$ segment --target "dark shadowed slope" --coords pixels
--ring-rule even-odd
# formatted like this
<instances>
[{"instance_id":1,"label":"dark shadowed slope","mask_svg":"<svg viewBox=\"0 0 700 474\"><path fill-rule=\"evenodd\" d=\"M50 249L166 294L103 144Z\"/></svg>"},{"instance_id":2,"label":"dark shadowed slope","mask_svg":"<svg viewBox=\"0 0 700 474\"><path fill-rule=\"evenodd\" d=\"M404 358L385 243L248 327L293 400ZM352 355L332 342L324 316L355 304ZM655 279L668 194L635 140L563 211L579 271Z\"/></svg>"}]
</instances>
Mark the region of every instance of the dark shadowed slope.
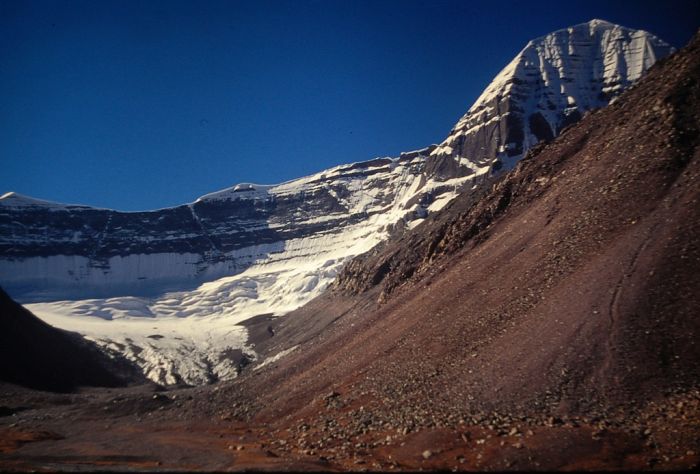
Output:
<instances>
[{"instance_id":1,"label":"dark shadowed slope","mask_svg":"<svg viewBox=\"0 0 700 474\"><path fill-rule=\"evenodd\" d=\"M337 281L336 291L318 299L273 326L274 335L258 343L260 351L266 346L271 354L301 344L296 350L245 378L232 390L258 408L257 418L290 427L302 418L313 426L330 417L341 426L354 424L360 404L374 426L408 429L457 425L459 419L496 426L492 413L504 413L525 423L547 422L548 417L582 417L589 421L602 420L641 433L656 422L649 412L676 404L696 407L679 420L660 422L664 431L687 430L673 435L697 448L698 422L697 402L700 379L700 159L698 148L700 121L700 36L685 49L650 70L647 77L608 108L590 114L551 144L537 149L479 200L457 202L404 237L352 262ZM318 396L333 392L338 410L319 412Z\"/></svg>"},{"instance_id":2,"label":"dark shadowed slope","mask_svg":"<svg viewBox=\"0 0 700 474\"><path fill-rule=\"evenodd\" d=\"M54 328L40 320L27 310L15 302L0 288L0 381L12 383L41 390L58 391L69 391L81 386L92 386L113 387L126 385L127 380L144 381L137 371L125 361L108 357L95 346L78 335Z\"/></svg>"}]
</instances>

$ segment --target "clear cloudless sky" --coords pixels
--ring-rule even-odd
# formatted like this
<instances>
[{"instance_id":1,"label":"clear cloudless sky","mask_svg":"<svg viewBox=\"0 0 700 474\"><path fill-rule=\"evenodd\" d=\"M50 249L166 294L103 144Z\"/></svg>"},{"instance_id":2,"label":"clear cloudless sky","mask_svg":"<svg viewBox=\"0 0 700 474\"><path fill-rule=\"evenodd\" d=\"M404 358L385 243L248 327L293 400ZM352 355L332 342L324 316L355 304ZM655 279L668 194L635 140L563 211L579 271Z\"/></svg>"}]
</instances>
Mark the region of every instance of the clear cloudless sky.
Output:
<instances>
[{"instance_id":1,"label":"clear cloudless sky","mask_svg":"<svg viewBox=\"0 0 700 474\"><path fill-rule=\"evenodd\" d=\"M127 210L153 209L194 201L198 196L242 182L278 183L340 164L400 153L441 141L492 79L529 40L562 28L596 18L650 31L677 47L684 46L700 25L700 3L695 0L478 1L286 0L271 1L79 0L48 1L0 0L0 193L14 191L43 199Z\"/></svg>"}]
</instances>

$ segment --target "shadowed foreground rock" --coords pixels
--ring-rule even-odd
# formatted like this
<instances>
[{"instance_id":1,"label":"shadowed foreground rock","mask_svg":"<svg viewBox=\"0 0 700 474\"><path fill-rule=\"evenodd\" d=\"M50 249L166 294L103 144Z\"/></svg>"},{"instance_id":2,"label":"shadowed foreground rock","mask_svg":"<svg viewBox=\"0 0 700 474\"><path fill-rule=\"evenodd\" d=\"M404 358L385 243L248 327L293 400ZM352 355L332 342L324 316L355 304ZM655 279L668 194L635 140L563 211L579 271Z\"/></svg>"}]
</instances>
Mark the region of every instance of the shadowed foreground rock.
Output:
<instances>
[{"instance_id":1,"label":"shadowed foreground rock","mask_svg":"<svg viewBox=\"0 0 700 474\"><path fill-rule=\"evenodd\" d=\"M136 368L131 367L128 362L111 358L103 353L93 344L76 334L54 328L39 319L13 300L0 287L0 381L13 383L40 390L57 391L70 391L80 386L112 387L125 386L128 380L144 381Z\"/></svg>"}]
</instances>

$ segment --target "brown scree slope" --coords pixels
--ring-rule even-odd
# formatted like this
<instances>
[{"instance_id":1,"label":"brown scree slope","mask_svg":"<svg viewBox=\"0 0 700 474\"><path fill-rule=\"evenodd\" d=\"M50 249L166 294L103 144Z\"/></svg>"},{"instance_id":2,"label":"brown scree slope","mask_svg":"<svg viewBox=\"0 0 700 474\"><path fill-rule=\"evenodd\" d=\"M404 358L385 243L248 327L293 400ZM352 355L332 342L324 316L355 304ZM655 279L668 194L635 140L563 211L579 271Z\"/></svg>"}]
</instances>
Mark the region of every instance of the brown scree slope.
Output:
<instances>
[{"instance_id":1,"label":"brown scree slope","mask_svg":"<svg viewBox=\"0 0 700 474\"><path fill-rule=\"evenodd\" d=\"M644 431L645 412L678 396L696 400L700 376L700 346L697 342L700 322L700 228L698 134L700 127L700 39L697 35L687 48L650 70L647 77L608 108L591 113L550 145L537 148L508 175L496 182L484 198L475 201L465 197L403 237L349 264L332 292L273 324L275 336L259 342L259 349L273 352L299 344L303 346L266 368L248 374L231 389L246 407L241 414L282 427L301 420L325 424L326 413L318 414L318 394L327 394L341 410L331 415L336 423L355 423L360 404L371 425L403 431L485 421L493 412L528 420L578 416L593 422L604 419Z\"/></svg>"}]
</instances>

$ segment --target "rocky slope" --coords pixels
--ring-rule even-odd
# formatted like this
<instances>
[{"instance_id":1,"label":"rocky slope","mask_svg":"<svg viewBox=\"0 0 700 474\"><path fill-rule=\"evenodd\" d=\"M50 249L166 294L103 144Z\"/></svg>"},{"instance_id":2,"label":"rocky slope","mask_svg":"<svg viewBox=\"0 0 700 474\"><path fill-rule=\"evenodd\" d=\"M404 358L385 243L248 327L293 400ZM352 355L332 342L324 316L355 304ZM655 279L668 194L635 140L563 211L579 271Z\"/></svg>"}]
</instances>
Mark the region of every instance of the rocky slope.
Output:
<instances>
[{"instance_id":1,"label":"rocky slope","mask_svg":"<svg viewBox=\"0 0 700 474\"><path fill-rule=\"evenodd\" d=\"M471 187L476 195L495 169L508 168L539 140L548 140L589 109L602 106L636 80L657 59L667 54L672 48L650 34L595 20L533 40L494 80L442 145L387 158L336 167L307 177L274 186L244 184L202 197L192 204L157 211L129 213L45 202L11 193L0 198L0 283L21 302L34 302L30 309L53 325L81 333L137 362L149 377L161 383L203 383L236 376L242 362L258 358L254 346L246 342L248 329L238 323L257 315L284 315L322 293L348 259L363 253L379 243L398 236L444 206L461 191Z\"/></svg>"},{"instance_id":2,"label":"rocky slope","mask_svg":"<svg viewBox=\"0 0 700 474\"><path fill-rule=\"evenodd\" d=\"M354 261L340 277L335 290L273 324L274 334L258 345L282 356L227 388L237 415L271 427L272 434L287 441L279 449L290 454L316 452L342 462L371 458L383 469L395 462L406 468L453 468L592 469L691 466L698 462L700 410L700 228L700 34L686 49L650 70L648 75L609 108L593 112L548 146L537 149L475 202L458 200L398 240ZM411 455L401 448L410 439L420 439Z\"/></svg>"}]
</instances>

